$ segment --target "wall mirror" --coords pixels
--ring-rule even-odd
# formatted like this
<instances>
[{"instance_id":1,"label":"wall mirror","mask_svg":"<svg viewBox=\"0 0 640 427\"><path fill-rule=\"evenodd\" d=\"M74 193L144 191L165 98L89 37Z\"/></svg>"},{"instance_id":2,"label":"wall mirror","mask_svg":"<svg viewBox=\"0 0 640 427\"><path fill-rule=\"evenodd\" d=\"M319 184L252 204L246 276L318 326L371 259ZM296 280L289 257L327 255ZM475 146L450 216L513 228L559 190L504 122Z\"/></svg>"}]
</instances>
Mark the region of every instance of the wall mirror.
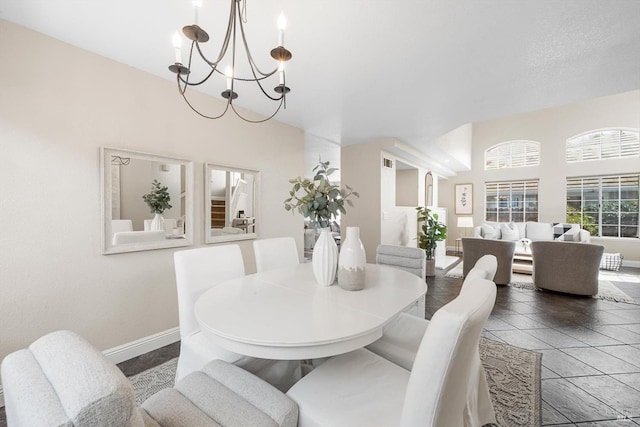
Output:
<instances>
[{"instance_id":1,"label":"wall mirror","mask_svg":"<svg viewBox=\"0 0 640 427\"><path fill-rule=\"evenodd\" d=\"M112 148L101 148L101 168L103 248L103 253L108 254L187 246L193 244L193 162L176 158Z\"/></svg>"},{"instance_id":2,"label":"wall mirror","mask_svg":"<svg viewBox=\"0 0 640 427\"><path fill-rule=\"evenodd\" d=\"M205 222L205 242L211 243L240 240L256 239L259 227L259 220L257 199L259 184L259 172L250 170L210 164L205 164L205 210L204 214Z\"/></svg>"}]
</instances>

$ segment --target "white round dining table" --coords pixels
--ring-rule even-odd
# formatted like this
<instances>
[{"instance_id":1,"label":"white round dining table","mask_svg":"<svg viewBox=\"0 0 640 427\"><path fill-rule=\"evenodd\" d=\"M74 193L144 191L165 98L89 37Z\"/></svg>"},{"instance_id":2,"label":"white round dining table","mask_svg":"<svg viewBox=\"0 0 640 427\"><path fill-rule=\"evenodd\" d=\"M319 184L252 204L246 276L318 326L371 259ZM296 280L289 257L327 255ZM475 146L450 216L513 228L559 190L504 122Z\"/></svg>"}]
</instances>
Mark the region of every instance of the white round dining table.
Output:
<instances>
[{"instance_id":1,"label":"white round dining table","mask_svg":"<svg viewBox=\"0 0 640 427\"><path fill-rule=\"evenodd\" d=\"M227 350L240 354L259 358L285 360L301 360L325 357L345 353L365 346L380 338L385 324L425 295L428 288L424 280L408 272L384 265L366 264L366 280L364 289L359 291L345 291L336 284L326 287L318 285L314 277L311 263L304 263L295 267L248 275L216 285L202 294L195 304L195 316L204 335Z\"/></svg>"}]
</instances>

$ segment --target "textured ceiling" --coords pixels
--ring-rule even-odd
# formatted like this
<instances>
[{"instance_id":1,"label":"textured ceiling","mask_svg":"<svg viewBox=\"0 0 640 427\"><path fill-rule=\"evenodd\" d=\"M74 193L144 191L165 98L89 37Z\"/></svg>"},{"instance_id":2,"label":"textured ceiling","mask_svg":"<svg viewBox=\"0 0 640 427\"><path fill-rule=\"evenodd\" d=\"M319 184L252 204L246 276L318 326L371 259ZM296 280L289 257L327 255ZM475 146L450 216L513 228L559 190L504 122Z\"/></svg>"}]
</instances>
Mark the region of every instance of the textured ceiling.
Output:
<instances>
[{"instance_id":1,"label":"textured ceiling","mask_svg":"<svg viewBox=\"0 0 640 427\"><path fill-rule=\"evenodd\" d=\"M287 85L292 88L285 110L277 118L318 137L344 145L383 138L395 138L433 156L447 157L431 142L439 136L465 123L529 111L640 88L640 1L636 0L281 0L247 0L247 35L254 59L265 70L274 66L267 52L277 44L276 19L282 10L287 16L286 44L295 57L287 65ZM193 22L193 9L189 0L0 0L0 17L169 80L175 77L166 69L174 60L171 38L176 29ZM219 48L229 7L229 0L204 0L200 23L212 37L208 51L213 57ZM259 96L240 90L239 104L258 113L269 114L272 107ZM224 86L204 90L218 97ZM448 165L454 170L464 168L452 158Z\"/></svg>"}]
</instances>

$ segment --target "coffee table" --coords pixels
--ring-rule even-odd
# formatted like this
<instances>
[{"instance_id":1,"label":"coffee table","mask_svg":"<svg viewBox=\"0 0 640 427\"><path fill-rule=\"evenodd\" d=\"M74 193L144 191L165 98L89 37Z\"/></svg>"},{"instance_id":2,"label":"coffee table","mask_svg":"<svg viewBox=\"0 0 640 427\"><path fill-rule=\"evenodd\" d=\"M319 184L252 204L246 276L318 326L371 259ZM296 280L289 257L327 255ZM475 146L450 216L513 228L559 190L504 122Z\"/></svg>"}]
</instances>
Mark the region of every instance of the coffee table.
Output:
<instances>
[{"instance_id":1,"label":"coffee table","mask_svg":"<svg viewBox=\"0 0 640 427\"><path fill-rule=\"evenodd\" d=\"M531 240L525 238L520 240L520 245L516 245L516 253L514 254L512 271L515 273L528 274L532 275L533 271L533 266L532 253L530 248ZM522 246L522 249L519 247Z\"/></svg>"}]
</instances>

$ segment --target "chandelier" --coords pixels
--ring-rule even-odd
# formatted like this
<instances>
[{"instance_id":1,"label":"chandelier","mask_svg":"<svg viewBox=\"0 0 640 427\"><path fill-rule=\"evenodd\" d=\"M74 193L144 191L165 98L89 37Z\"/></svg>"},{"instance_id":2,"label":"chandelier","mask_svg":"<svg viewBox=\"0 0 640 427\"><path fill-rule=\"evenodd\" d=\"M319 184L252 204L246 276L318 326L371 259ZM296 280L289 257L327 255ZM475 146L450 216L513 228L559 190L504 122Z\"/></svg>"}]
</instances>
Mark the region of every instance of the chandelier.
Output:
<instances>
[{"instance_id":1,"label":"chandelier","mask_svg":"<svg viewBox=\"0 0 640 427\"><path fill-rule=\"evenodd\" d=\"M278 46L271 50L271 57L277 61L277 65L272 71L266 72L261 71L254 61L249 49L245 35L244 25L246 21L246 0L231 0L231 5L226 33L220 51L213 61L206 57L201 49L201 45L209 40L209 34L198 25L199 11L203 0L194 0L193 4L195 8L195 24L182 27L182 32L191 42L188 63L183 66L181 51L181 38L177 31L174 36L173 43L175 50L175 64L169 66L169 70L176 74L178 89L181 95L190 108L202 117L210 119L219 119L231 108L237 116L248 122L255 123L264 122L274 117L282 107L286 108L286 95L290 90L286 83L284 63L292 58L291 52L284 47L284 31L286 27L286 21L282 13L278 19L279 41ZM188 99L186 93L189 86L198 86L206 82L216 73L226 79L226 89L220 95L227 100L224 110L218 115L208 115L197 110ZM277 103L276 109L270 116L260 120L251 120L241 115L235 107L233 101L240 95L234 90L240 82L254 82L266 97ZM243 77L236 76L236 49L238 44L242 44L250 71L250 75ZM198 81L190 81L194 52L198 55L204 63L207 70L205 77ZM265 88L265 80L277 73L279 77L279 83L274 89L276 96L270 95ZM230 60L225 61L230 46ZM223 72L221 68L224 62L228 64ZM236 37L239 31L241 40Z\"/></svg>"}]
</instances>

